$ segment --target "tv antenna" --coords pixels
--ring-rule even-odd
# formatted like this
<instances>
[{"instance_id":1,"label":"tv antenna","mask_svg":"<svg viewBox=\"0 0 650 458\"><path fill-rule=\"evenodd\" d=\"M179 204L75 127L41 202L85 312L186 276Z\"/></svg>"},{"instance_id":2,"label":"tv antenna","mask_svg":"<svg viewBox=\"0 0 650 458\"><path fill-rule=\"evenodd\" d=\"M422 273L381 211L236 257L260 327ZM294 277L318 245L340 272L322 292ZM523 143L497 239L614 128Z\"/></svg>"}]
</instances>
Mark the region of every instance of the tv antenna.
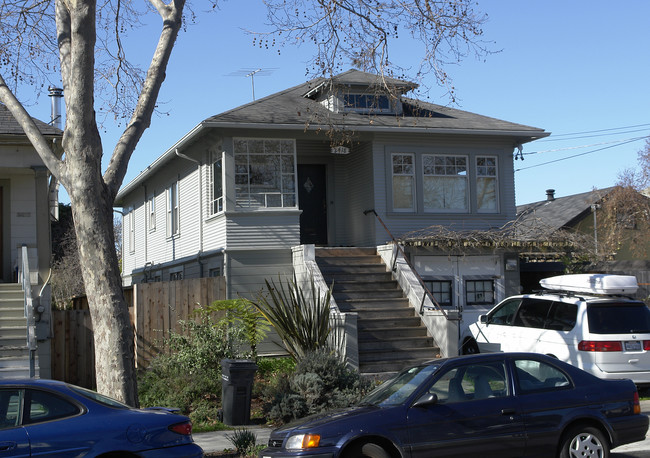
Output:
<instances>
[{"instance_id":1,"label":"tv antenna","mask_svg":"<svg viewBox=\"0 0 650 458\"><path fill-rule=\"evenodd\" d=\"M241 69L235 72L230 73L228 76L240 76L251 77L252 94L252 98L254 102L256 100L255 95L255 85L254 81L255 75L263 76L267 76L271 74L277 68L268 68L264 69L260 68L249 68L245 69Z\"/></svg>"}]
</instances>

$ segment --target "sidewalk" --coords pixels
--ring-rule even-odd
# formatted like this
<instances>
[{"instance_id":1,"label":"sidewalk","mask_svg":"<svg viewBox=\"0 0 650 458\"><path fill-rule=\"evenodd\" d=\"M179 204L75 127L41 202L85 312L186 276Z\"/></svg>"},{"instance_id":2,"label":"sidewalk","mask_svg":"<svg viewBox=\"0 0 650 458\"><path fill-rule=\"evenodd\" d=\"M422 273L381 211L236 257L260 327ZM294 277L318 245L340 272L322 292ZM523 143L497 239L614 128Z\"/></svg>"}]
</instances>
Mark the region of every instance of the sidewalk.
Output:
<instances>
[{"instance_id":1,"label":"sidewalk","mask_svg":"<svg viewBox=\"0 0 650 458\"><path fill-rule=\"evenodd\" d=\"M232 443L228 440L226 436L232 436L234 430L228 431L221 431L198 433L193 434L194 441L203 448L204 452L208 453L213 452L220 452L226 449L233 449ZM243 426L237 428L245 428L256 435L256 442L258 445L267 443L271 432L273 428L255 425ZM645 400L641 402L642 413L650 416L650 400Z\"/></svg>"}]
</instances>

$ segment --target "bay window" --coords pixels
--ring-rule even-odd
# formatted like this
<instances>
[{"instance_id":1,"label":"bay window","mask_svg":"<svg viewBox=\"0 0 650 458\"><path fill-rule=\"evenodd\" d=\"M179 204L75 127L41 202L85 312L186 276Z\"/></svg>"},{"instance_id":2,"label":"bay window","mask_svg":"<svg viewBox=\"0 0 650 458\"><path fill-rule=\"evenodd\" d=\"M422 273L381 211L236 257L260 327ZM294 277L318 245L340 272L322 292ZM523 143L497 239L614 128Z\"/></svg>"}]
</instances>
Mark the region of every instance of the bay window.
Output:
<instances>
[{"instance_id":1,"label":"bay window","mask_svg":"<svg viewBox=\"0 0 650 458\"><path fill-rule=\"evenodd\" d=\"M498 212L497 158L490 156L477 156L476 163L477 210L480 212Z\"/></svg>"},{"instance_id":2,"label":"bay window","mask_svg":"<svg viewBox=\"0 0 650 458\"><path fill-rule=\"evenodd\" d=\"M295 144L294 140L256 139L247 139L237 138L234 143L236 204L241 208L289 208L296 207L296 167Z\"/></svg>"},{"instance_id":3,"label":"bay window","mask_svg":"<svg viewBox=\"0 0 650 458\"><path fill-rule=\"evenodd\" d=\"M425 211L468 211L468 181L467 156L455 156L424 154L422 158L423 164L423 205Z\"/></svg>"},{"instance_id":4,"label":"bay window","mask_svg":"<svg viewBox=\"0 0 650 458\"><path fill-rule=\"evenodd\" d=\"M415 176L415 154L396 153L391 155L392 167L392 188L393 210L398 211L413 211L415 208L414 204Z\"/></svg>"}]
</instances>

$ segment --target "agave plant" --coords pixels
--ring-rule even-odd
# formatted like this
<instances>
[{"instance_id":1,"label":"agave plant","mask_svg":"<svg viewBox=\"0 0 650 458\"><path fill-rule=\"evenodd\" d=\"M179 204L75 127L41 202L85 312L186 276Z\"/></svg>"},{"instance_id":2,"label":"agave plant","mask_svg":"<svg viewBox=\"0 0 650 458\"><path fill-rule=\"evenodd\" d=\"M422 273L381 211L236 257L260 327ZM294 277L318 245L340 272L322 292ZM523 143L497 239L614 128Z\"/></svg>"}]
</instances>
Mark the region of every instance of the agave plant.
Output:
<instances>
[{"instance_id":1,"label":"agave plant","mask_svg":"<svg viewBox=\"0 0 650 458\"><path fill-rule=\"evenodd\" d=\"M260 293L256 301L250 301L259 310L275 329L282 340L286 349L295 360L299 360L308 352L322 348L327 348L328 344L331 289L327 290L322 297L312 277L307 292L300 287L294 274L293 279L288 279L284 281L280 278L277 283L265 279L267 294Z\"/></svg>"}]
</instances>

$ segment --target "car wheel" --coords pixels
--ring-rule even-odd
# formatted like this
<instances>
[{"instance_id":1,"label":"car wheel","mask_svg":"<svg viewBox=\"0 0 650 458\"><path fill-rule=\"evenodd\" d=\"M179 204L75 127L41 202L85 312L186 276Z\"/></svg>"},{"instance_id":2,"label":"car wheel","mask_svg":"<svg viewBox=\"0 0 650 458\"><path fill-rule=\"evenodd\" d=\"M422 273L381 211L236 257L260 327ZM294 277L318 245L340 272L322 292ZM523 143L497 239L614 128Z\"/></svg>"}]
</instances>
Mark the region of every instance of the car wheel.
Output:
<instances>
[{"instance_id":1,"label":"car wheel","mask_svg":"<svg viewBox=\"0 0 650 458\"><path fill-rule=\"evenodd\" d=\"M465 355L479 354L480 353L479 348L477 343L474 339L470 338L468 338L463 342L462 349L462 354Z\"/></svg>"},{"instance_id":2,"label":"car wheel","mask_svg":"<svg viewBox=\"0 0 650 458\"><path fill-rule=\"evenodd\" d=\"M609 458L609 442L602 432L597 428L586 426L579 426L571 429L564 435L564 439L561 445L560 458L569 458L588 457Z\"/></svg>"},{"instance_id":3,"label":"car wheel","mask_svg":"<svg viewBox=\"0 0 650 458\"><path fill-rule=\"evenodd\" d=\"M364 444L359 444L346 451L343 455L344 458L391 458L391 455L382 447L374 443L362 443Z\"/></svg>"}]
</instances>

